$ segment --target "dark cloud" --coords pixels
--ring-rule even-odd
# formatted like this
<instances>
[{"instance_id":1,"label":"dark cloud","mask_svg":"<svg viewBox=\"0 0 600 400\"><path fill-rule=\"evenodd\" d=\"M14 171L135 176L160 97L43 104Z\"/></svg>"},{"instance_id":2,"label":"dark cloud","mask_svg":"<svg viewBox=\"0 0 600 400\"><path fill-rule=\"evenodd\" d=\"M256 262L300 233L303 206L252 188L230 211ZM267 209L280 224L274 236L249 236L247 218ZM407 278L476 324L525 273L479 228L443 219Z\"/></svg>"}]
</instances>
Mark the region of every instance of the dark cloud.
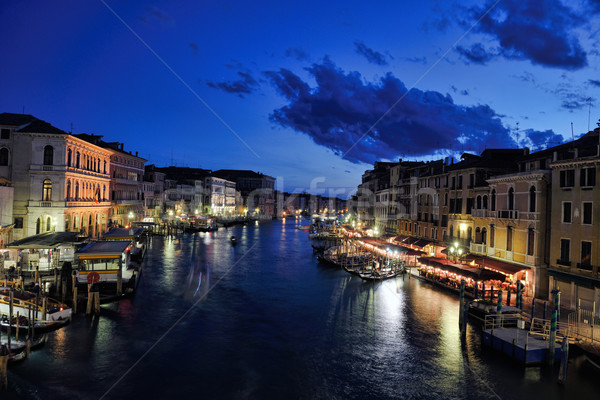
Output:
<instances>
[{"instance_id":1,"label":"dark cloud","mask_svg":"<svg viewBox=\"0 0 600 400\"><path fill-rule=\"evenodd\" d=\"M572 70L579 69L587 65L587 55L573 31L582 24L582 17L566 6L559 0L545 0L541 2L537 0L503 0L496 3L489 2L482 8L472 8L470 12L472 20L481 19L476 29L497 39L502 49L501 53L504 57L512 59L527 59L535 64ZM496 4L494 8L486 14L492 4Z\"/></svg>"},{"instance_id":2,"label":"dark cloud","mask_svg":"<svg viewBox=\"0 0 600 400\"><path fill-rule=\"evenodd\" d=\"M361 55L365 57L370 63L383 66L388 65L386 58L386 56L366 46L363 42L355 41L354 44L356 52Z\"/></svg>"},{"instance_id":3,"label":"dark cloud","mask_svg":"<svg viewBox=\"0 0 600 400\"><path fill-rule=\"evenodd\" d=\"M379 159L393 159L410 149L415 156L429 155L435 152L454 149L475 150L483 148L514 147L515 143L508 128L503 125L499 115L487 105L464 106L454 103L452 97L435 91L408 90L403 82L390 73L374 83L366 82L358 72L346 73L327 58L322 63L313 65L306 69L317 84L312 88L291 71L284 69L264 73L279 93L288 100L288 104L272 112L269 119L279 126L291 128L310 137L318 144L329 148L336 154L356 163L362 162L369 163Z\"/></svg>"},{"instance_id":4,"label":"dark cloud","mask_svg":"<svg viewBox=\"0 0 600 400\"><path fill-rule=\"evenodd\" d=\"M288 57L294 58L299 61L305 61L309 59L309 54L301 47L290 47L285 50L285 56Z\"/></svg>"},{"instance_id":5,"label":"dark cloud","mask_svg":"<svg viewBox=\"0 0 600 400\"><path fill-rule=\"evenodd\" d=\"M474 43L470 48L466 48L460 45L456 47L456 51L461 55L467 64L470 63L480 64L483 65L495 58L495 57L499 55L495 52L488 50L480 43Z\"/></svg>"},{"instance_id":6,"label":"dark cloud","mask_svg":"<svg viewBox=\"0 0 600 400\"><path fill-rule=\"evenodd\" d=\"M146 14L151 17L151 18L145 17L147 16L142 17L143 22L147 22L152 18L154 18L159 20L163 22L164 23L171 24L174 22L173 18L168 15L164 12L156 7L152 6L151 6L146 9Z\"/></svg>"},{"instance_id":7,"label":"dark cloud","mask_svg":"<svg viewBox=\"0 0 600 400\"><path fill-rule=\"evenodd\" d=\"M468 90L461 90L460 93L461 95L468 96L469 94Z\"/></svg>"},{"instance_id":8,"label":"dark cloud","mask_svg":"<svg viewBox=\"0 0 600 400\"><path fill-rule=\"evenodd\" d=\"M192 50L194 55L198 55L197 54L199 50L199 47L197 43L191 42L190 41L189 45Z\"/></svg>"},{"instance_id":9,"label":"dark cloud","mask_svg":"<svg viewBox=\"0 0 600 400\"><path fill-rule=\"evenodd\" d=\"M600 80L589 79L587 82L588 84L598 87L600 87Z\"/></svg>"},{"instance_id":10,"label":"dark cloud","mask_svg":"<svg viewBox=\"0 0 600 400\"><path fill-rule=\"evenodd\" d=\"M535 149L543 148L552 146L557 145L563 142L564 140L563 136L555 133L551 130L541 131L537 131L532 129L528 129L521 132L525 134L525 144Z\"/></svg>"},{"instance_id":11,"label":"dark cloud","mask_svg":"<svg viewBox=\"0 0 600 400\"><path fill-rule=\"evenodd\" d=\"M255 91L259 87L259 83L255 80L249 71L238 71L237 74L240 79L232 81L224 81L218 82L210 81L206 81L207 86L225 91L225 92L230 93L237 94L238 96L243 98L245 94L249 94Z\"/></svg>"},{"instance_id":12,"label":"dark cloud","mask_svg":"<svg viewBox=\"0 0 600 400\"><path fill-rule=\"evenodd\" d=\"M423 57L404 57L403 60L410 62L423 64L427 64L427 59L424 55Z\"/></svg>"}]
</instances>

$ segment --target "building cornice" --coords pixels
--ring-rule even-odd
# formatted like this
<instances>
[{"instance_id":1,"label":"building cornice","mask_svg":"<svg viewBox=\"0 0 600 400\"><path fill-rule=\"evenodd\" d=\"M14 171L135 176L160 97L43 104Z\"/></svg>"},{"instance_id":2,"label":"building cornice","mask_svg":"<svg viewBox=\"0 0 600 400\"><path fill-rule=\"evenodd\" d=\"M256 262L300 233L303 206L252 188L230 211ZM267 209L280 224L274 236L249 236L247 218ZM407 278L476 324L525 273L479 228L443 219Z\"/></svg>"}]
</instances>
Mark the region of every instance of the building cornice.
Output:
<instances>
[{"instance_id":1,"label":"building cornice","mask_svg":"<svg viewBox=\"0 0 600 400\"><path fill-rule=\"evenodd\" d=\"M549 181L550 171L544 171L540 170L538 171L529 171L520 173L503 175L490 178L489 177L486 181L491 184L506 182L529 181L537 181L544 180Z\"/></svg>"}]
</instances>

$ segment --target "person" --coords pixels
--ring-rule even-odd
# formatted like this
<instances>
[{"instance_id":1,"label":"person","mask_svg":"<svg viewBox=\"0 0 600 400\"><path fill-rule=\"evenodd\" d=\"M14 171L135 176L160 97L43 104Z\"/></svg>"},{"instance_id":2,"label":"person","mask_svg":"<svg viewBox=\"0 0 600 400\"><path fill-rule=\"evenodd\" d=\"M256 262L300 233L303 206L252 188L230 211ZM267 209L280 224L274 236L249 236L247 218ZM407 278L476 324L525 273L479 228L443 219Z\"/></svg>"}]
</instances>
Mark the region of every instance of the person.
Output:
<instances>
[{"instance_id":1,"label":"person","mask_svg":"<svg viewBox=\"0 0 600 400\"><path fill-rule=\"evenodd\" d=\"M32 290L33 293L38 294L40 293L40 286L38 282L37 281L33 289Z\"/></svg>"}]
</instances>

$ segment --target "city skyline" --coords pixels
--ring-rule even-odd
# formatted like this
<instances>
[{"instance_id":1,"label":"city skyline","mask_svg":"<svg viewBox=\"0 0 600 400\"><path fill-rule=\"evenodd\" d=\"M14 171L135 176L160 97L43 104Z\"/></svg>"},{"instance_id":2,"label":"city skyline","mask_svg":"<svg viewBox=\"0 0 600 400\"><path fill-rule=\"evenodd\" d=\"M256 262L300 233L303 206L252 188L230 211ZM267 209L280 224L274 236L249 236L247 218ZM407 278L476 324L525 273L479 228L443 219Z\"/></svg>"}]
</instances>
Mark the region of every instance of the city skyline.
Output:
<instances>
[{"instance_id":1,"label":"city skyline","mask_svg":"<svg viewBox=\"0 0 600 400\"><path fill-rule=\"evenodd\" d=\"M554 0L542 3L517 1L407 4L317 3L290 4L214 2L204 4L157 2L124 2L103 0L83 3L68 1L58 4L6 2L0 10L4 18L0 41L10 58L0 68L4 80L0 111L29 113L65 131L103 135L106 141L119 141L157 166L175 165L216 170L224 168L247 169L277 177L280 190L317 192L326 188L324 195L344 196L354 191L364 170L376 160L429 159L459 155L464 151L479 153L486 148L529 146L534 151L578 136L597 125L596 101L600 90L597 65L600 4L594 0L585 0L573 5Z\"/></svg>"}]
</instances>

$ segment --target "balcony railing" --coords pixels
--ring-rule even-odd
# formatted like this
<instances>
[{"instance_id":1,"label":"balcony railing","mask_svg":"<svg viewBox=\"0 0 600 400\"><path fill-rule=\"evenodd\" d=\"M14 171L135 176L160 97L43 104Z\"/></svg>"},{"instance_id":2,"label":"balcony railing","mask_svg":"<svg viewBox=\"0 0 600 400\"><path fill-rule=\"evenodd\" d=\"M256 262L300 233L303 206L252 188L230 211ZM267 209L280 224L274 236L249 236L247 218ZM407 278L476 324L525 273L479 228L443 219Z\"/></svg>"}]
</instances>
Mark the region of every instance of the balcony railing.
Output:
<instances>
[{"instance_id":1,"label":"balcony railing","mask_svg":"<svg viewBox=\"0 0 600 400\"><path fill-rule=\"evenodd\" d=\"M498 213L498 218L505 219L518 219L519 217L519 211L517 210L499 210Z\"/></svg>"},{"instance_id":2,"label":"balcony railing","mask_svg":"<svg viewBox=\"0 0 600 400\"><path fill-rule=\"evenodd\" d=\"M472 209L471 212L471 214L473 217L484 218L488 216L487 213L488 210L484 209Z\"/></svg>"},{"instance_id":3,"label":"balcony railing","mask_svg":"<svg viewBox=\"0 0 600 400\"><path fill-rule=\"evenodd\" d=\"M566 266L570 267L571 265L571 261L565 260L557 259L556 264L559 265Z\"/></svg>"},{"instance_id":4,"label":"balcony railing","mask_svg":"<svg viewBox=\"0 0 600 400\"><path fill-rule=\"evenodd\" d=\"M589 271L593 271L593 266L590 264L585 263L583 264L581 263L577 263L577 268L583 270Z\"/></svg>"},{"instance_id":5,"label":"balcony railing","mask_svg":"<svg viewBox=\"0 0 600 400\"><path fill-rule=\"evenodd\" d=\"M470 245L470 251L471 253L482 254L487 254L487 244L483 243L475 243L471 242Z\"/></svg>"}]
</instances>

